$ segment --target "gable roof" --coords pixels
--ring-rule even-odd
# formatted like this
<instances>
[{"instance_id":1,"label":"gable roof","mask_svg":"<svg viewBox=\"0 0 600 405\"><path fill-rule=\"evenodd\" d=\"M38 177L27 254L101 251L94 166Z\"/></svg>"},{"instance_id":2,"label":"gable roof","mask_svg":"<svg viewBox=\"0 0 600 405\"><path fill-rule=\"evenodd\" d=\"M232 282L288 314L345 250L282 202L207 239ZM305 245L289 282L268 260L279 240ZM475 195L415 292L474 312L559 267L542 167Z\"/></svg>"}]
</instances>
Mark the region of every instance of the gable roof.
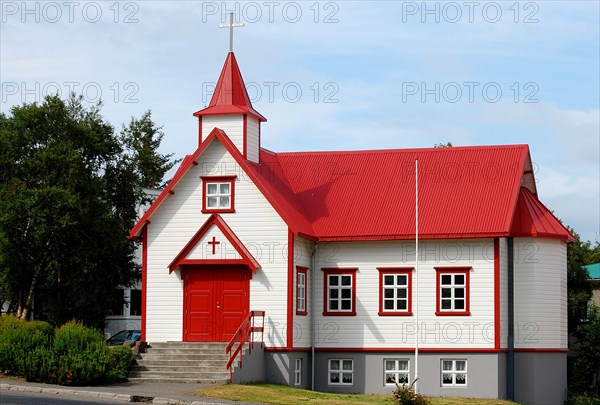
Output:
<instances>
[{"instance_id":1,"label":"gable roof","mask_svg":"<svg viewBox=\"0 0 600 405\"><path fill-rule=\"evenodd\" d=\"M419 238L427 239L526 236L540 236L572 241L573 237L568 231L537 198L528 145L516 145L334 152L274 153L262 148L260 152L260 164L245 160L223 131L216 127L195 152L185 158L173 179L131 232L131 237L139 236L144 225L148 223L153 213L173 191L178 182L211 142L221 142L294 233L311 239L325 241L412 239L415 235L415 159L419 158Z\"/></svg>"},{"instance_id":2,"label":"gable roof","mask_svg":"<svg viewBox=\"0 0 600 405\"><path fill-rule=\"evenodd\" d=\"M193 115L198 117L204 115L227 114L248 114L252 115L261 121L267 121L266 118L259 113L253 108L246 89L237 61L233 52L229 52L223 67L218 81L208 107L194 113Z\"/></svg>"},{"instance_id":3,"label":"gable roof","mask_svg":"<svg viewBox=\"0 0 600 405\"><path fill-rule=\"evenodd\" d=\"M415 159L419 158L419 234L421 238L453 238L509 236L514 213L525 170L530 164L528 145L492 146L336 152L282 153L277 154L280 166L294 169L288 173L289 183L305 208L318 240L351 240L412 239L415 234ZM532 188L531 192L535 194L535 182L527 181L523 184Z\"/></svg>"},{"instance_id":4,"label":"gable roof","mask_svg":"<svg viewBox=\"0 0 600 405\"><path fill-rule=\"evenodd\" d=\"M150 207L131 230L129 237L136 238L140 236L142 230L150 221L153 214L175 191L176 186L191 167L198 164L197 160L205 149L213 142L220 142L227 150L254 183L280 216L295 234L307 237L314 238L314 231L299 200L289 185L274 155L271 157L266 151L261 151L261 164L256 164L246 160L224 132L215 127L194 153L185 157L176 172L173 178Z\"/></svg>"},{"instance_id":5,"label":"gable roof","mask_svg":"<svg viewBox=\"0 0 600 405\"><path fill-rule=\"evenodd\" d=\"M215 262L215 259L205 259L187 260L188 255L197 245L213 225L217 227L242 258L240 259L227 261L219 257L217 260L221 263L226 261L230 264L235 264L237 263L247 265L255 274L257 269L261 267L260 265L218 213L211 215L188 242L180 252L169 265L169 272L176 270L182 265L192 262L196 265L199 264L210 264Z\"/></svg>"}]
</instances>

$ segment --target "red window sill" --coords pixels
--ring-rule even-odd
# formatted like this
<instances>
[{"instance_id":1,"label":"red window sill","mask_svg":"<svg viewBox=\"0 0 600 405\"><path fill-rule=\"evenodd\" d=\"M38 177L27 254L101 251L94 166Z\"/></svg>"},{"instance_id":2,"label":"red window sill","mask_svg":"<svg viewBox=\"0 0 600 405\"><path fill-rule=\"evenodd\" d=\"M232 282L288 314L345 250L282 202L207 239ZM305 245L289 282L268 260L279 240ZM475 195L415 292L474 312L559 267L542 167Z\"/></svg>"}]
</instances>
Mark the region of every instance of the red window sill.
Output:
<instances>
[{"instance_id":1,"label":"red window sill","mask_svg":"<svg viewBox=\"0 0 600 405\"><path fill-rule=\"evenodd\" d=\"M356 316L356 311L346 312L337 312L325 311L321 314L324 316Z\"/></svg>"},{"instance_id":2,"label":"red window sill","mask_svg":"<svg viewBox=\"0 0 600 405\"><path fill-rule=\"evenodd\" d=\"M234 213L235 211L235 209L202 209L201 212L205 214L218 213Z\"/></svg>"},{"instance_id":3,"label":"red window sill","mask_svg":"<svg viewBox=\"0 0 600 405\"><path fill-rule=\"evenodd\" d=\"M460 312L456 311L447 311L443 312L439 311L436 311L436 316L471 316L470 311L464 311Z\"/></svg>"},{"instance_id":4,"label":"red window sill","mask_svg":"<svg viewBox=\"0 0 600 405\"><path fill-rule=\"evenodd\" d=\"M308 312L306 311L296 311L296 315L301 316L306 316Z\"/></svg>"},{"instance_id":5,"label":"red window sill","mask_svg":"<svg viewBox=\"0 0 600 405\"><path fill-rule=\"evenodd\" d=\"M411 316L414 314L411 312L394 312L388 311L390 312L383 312L381 311L377 313L380 316Z\"/></svg>"}]
</instances>

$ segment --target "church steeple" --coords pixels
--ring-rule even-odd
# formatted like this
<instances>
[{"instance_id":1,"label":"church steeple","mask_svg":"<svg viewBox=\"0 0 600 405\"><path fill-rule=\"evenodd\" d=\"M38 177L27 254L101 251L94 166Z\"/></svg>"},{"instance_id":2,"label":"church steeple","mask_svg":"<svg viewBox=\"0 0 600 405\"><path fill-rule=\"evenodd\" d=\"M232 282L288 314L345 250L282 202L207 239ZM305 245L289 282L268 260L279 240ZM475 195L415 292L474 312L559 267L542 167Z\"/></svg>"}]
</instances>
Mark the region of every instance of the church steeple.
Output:
<instances>
[{"instance_id":1,"label":"church steeple","mask_svg":"<svg viewBox=\"0 0 600 405\"><path fill-rule=\"evenodd\" d=\"M248 114L253 116L261 122L267 121L266 118L259 113L253 108L246 89L237 61L233 52L229 52L222 70L214 92L208 107L194 113L194 116L199 117L209 115L232 114Z\"/></svg>"},{"instance_id":2,"label":"church steeple","mask_svg":"<svg viewBox=\"0 0 600 405\"><path fill-rule=\"evenodd\" d=\"M233 51L233 29L237 27L243 27L243 24L235 24L233 13L230 13L230 24L221 24L220 28L229 28L230 34L229 51L208 107L198 111L193 114L198 120L198 137L199 145L215 127L223 130L245 159L259 163L260 147L260 124L268 120L253 108Z\"/></svg>"}]
</instances>

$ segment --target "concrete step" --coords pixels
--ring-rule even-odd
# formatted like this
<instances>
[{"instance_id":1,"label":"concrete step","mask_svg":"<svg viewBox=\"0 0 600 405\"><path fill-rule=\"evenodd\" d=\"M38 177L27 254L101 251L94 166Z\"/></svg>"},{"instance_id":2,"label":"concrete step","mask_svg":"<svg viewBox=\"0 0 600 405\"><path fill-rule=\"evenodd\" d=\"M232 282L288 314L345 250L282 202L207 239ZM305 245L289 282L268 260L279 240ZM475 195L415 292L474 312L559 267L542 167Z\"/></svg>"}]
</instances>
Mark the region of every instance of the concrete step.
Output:
<instances>
[{"instance_id":1,"label":"concrete step","mask_svg":"<svg viewBox=\"0 0 600 405\"><path fill-rule=\"evenodd\" d=\"M136 362L138 366L145 366L149 367L160 366L178 366L191 367L195 366L208 367L219 367L225 365L228 359L205 360L200 361L196 360L180 359L158 360L143 358L141 359L137 359Z\"/></svg>"},{"instance_id":2,"label":"concrete step","mask_svg":"<svg viewBox=\"0 0 600 405\"><path fill-rule=\"evenodd\" d=\"M160 361L177 360L210 361L225 361L225 362L229 360L229 355L221 354L220 355L216 354L181 354L177 355L163 354L146 353L141 356L143 361Z\"/></svg>"},{"instance_id":3,"label":"concrete step","mask_svg":"<svg viewBox=\"0 0 600 405\"><path fill-rule=\"evenodd\" d=\"M145 371L141 372L137 371L131 371L129 374L129 379L136 378L156 378L181 379L211 380L224 380L229 379L229 372L221 372L209 371L201 372L179 371Z\"/></svg>"},{"instance_id":4,"label":"concrete step","mask_svg":"<svg viewBox=\"0 0 600 405\"><path fill-rule=\"evenodd\" d=\"M200 348L156 348L152 347L147 349L147 353L162 354L176 355L181 354L226 354L225 349L215 348L208 348L204 349Z\"/></svg>"},{"instance_id":5,"label":"concrete step","mask_svg":"<svg viewBox=\"0 0 600 405\"><path fill-rule=\"evenodd\" d=\"M206 379L184 378L174 378L176 379L161 377L157 378L139 377L132 378L130 377L128 382L149 383L186 383L195 384L199 383L222 384L226 384L230 382L229 378L225 379Z\"/></svg>"},{"instance_id":6,"label":"concrete step","mask_svg":"<svg viewBox=\"0 0 600 405\"><path fill-rule=\"evenodd\" d=\"M227 371L225 363L218 366L209 366L198 364L193 365L184 366L162 365L156 365L152 366L142 365L133 365L131 371L142 372L148 371L157 372L168 372L172 371L177 372L181 371L194 372L225 372Z\"/></svg>"},{"instance_id":7,"label":"concrete step","mask_svg":"<svg viewBox=\"0 0 600 405\"><path fill-rule=\"evenodd\" d=\"M228 343L216 342L218 343L204 342L158 342L156 343L150 343L149 347L158 349L159 348L171 348L182 349L180 348L189 349L221 349L224 351Z\"/></svg>"}]
</instances>

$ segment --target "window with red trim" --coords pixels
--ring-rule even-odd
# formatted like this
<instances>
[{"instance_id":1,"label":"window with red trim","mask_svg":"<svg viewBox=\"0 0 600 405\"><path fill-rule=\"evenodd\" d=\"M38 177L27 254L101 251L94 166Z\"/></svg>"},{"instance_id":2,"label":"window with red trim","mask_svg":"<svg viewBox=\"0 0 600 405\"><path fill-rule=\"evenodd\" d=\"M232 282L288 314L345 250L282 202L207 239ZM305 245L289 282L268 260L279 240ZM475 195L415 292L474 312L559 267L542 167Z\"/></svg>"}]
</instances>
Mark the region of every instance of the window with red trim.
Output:
<instances>
[{"instance_id":1,"label":"window with red trim","mask_svg":"<svg viewBox=\"0 0 600 405\"><path fill-rule=\"evenodd\" d=\"M307 315L307 273L308 269L307 267L297 266L296 269L297 274L296 281L296 315Z\"/></svg>"},{"instance_id":2,"label":"window with red trim","mask_svg":"<svg viewBox=\"0 0 600 405\"><path fill-rule=\"evenodd\" d=\"M412 275L413 267L404 267L388 268L378 267L379 273L379 316L412 316Z\"/></svg>"},{"instance_id":3,"label":"window with red trim","mask_svg":"<svg viewBox=\"0 0 600 405\"><path fill-rule=\"evenodd\" d=\"M469 278L471 267L435 267L436 273L436 315L441 316L461 316L470 315Z\"/></svg>"},{"instance_id":4,"label":"window with red trim","mask_svg":"<svg viewBox=\"0 0 600 405\"><path fill-rule=\"evenodd\" d=\"M202 186L203 194L202 199L203 203L202 208L202 213L230 213L235 212L234 204L235 188L235 182L236 176L202 176L203 188Z\"/></svg>"},{"instance_id":5,"label":"window with red trim","mask_svg":"<svg viewBox=\"0 0 600 405\"><path fill-rule=\"evenodd\" d=\"M322 268L324 275L324 307L323 316L356 316L355 302L356 298L356 272L359 268Z\"/></svg>"}]
</instances>

